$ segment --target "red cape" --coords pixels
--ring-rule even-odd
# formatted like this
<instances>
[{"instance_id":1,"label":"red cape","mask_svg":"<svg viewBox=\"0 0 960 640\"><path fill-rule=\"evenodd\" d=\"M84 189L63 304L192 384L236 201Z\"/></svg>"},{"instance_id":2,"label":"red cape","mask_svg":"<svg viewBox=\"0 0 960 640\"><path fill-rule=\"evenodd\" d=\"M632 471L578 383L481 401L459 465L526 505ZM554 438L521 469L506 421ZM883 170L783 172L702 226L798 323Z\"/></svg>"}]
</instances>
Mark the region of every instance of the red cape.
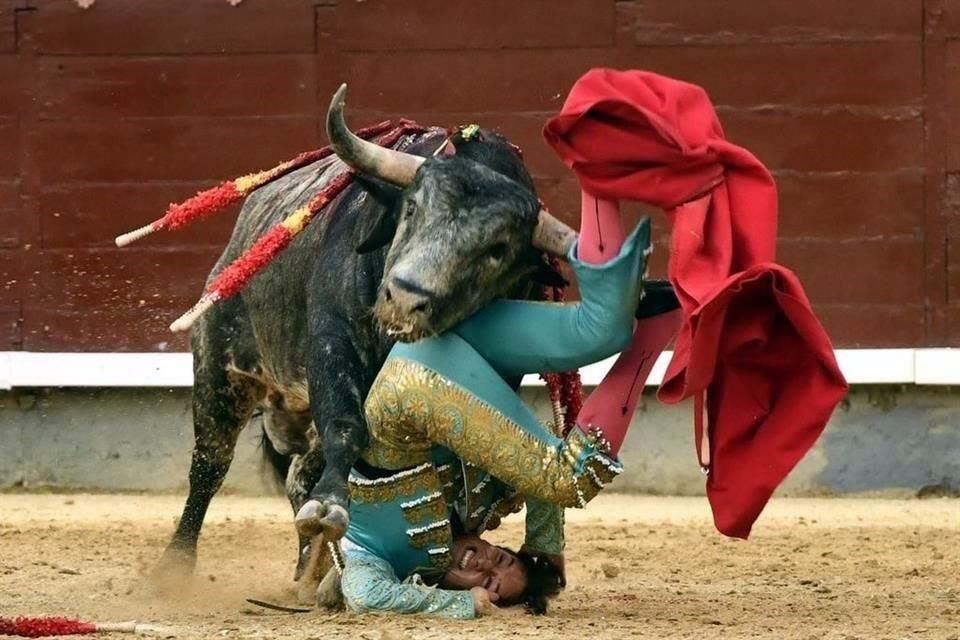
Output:
<instances>
[{"instance_id":1,"label":"red cape","mask_svg":"<svg viewBox=\"0 0 960 640\"><path fill-rule=\"evenodd\" d=\"M706 489L718 530L729 536L745 538L775 489L814 444L847 389L828 337L813 311L796 275L775 262L777 207L776 187L768 171L750 152L727 141L710 100L703 88L647 72L593 69L575 83L560 113L545 125L544 137L577 176L582 188L596 197L650 203L666 210L672 227L668 274L680 297L684 318L673 357L657 396L666 404L696 397L695 439L701 464L709 470ZM709 437L703 438L701 411L704 393Z\"/></svg>"}]
</instances>

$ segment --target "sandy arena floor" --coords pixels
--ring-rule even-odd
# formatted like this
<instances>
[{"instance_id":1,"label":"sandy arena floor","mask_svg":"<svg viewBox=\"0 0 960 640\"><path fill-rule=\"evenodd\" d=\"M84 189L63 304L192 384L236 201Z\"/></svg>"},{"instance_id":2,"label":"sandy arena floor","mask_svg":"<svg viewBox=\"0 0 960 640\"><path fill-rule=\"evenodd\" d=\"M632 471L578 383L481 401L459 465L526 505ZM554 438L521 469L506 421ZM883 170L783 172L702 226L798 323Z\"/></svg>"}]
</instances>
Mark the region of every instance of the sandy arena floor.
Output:
<instances>
[{"instance_id":1,"label":"sandy arena floor","mask_svg":"<svg viewBox=\"0 0 960 640\"><path fill-rule=\"evenodd\" d=\"M568 512L568 587L547 617L534 618L515 611L470 622L446 622L420 617L363 617L346 613L282 614L245 604L247 596L295 606L291 577L294 545L290 517L282 498L216 498L202 539L196 579L176 600L145 599L141 590L143 576L160 555L182 504L179 496L58 495L0 495L0 615L59 614L103 620L137 619L177 626L181 638L274 638L395 640L454 637L463 634L487 640L502 638L725 638L758 637L822 640L836 638L960 638L960 500L776 499L766 511L749 542L731 541L713 531L705 500L601 495L586 512ZM495 537L509 543L520 539L522 522L516 519Z\"/></svg>"}]
</instances>

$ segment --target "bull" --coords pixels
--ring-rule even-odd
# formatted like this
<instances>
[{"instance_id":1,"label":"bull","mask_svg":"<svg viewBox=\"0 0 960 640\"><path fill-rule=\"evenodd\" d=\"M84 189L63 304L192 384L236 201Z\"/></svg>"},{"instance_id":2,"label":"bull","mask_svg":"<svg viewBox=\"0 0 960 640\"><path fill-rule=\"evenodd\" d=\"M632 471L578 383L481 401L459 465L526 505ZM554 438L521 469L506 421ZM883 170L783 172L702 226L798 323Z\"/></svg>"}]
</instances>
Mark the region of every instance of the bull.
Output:
<instances>
[{"instance_id":1,"label":"bull","mask_svg":"<svg viewBox=\"0 0 960 640\"><path fill-rule=\"evenodd\" d=\"M347 165L356 172L356 180L330 204L324 215L302 233L239 294L208 311L194 326L191 339L195 377L192 404L195 443L189 474L189 492L178 524L157 569L161 577L192 571L204 517L231 464L238 436L255 412L262 413L267 443L275 469L283 476L299 535L298 577L309 541L323 532L329 539L342 535L347 525L347 477L368 438L362 407L366 394L393 343L444 332L498 296L529 297L539 284L558 285L564 281L544 257L568 247L573 231L541 210L532 179L515 148L501 135L483 129L477 136L453 135L439 129L401 139L400 148L386 149L355 136L346 125L344 115L345 85L333 97L327 116L327 134L337 155L304 167L258 189L247 198L227 246L210 274L211 280L281 218L303 204ZM456 149L452 155L434 153L448 142Z\"/></svg>"}]
</instances>

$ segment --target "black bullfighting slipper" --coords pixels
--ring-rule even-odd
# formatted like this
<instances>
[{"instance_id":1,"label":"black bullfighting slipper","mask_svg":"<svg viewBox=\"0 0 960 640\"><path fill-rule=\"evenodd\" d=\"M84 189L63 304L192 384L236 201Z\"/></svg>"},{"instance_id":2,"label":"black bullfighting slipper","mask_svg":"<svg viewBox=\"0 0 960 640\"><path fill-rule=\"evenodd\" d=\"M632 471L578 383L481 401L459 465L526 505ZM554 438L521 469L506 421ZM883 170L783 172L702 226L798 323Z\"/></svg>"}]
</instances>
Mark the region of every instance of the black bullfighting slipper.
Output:
<instances>
[{"instance_id":1,"label":"black bullfighting slipper","mask_svg":"<svg viewBox=\"0 0 960 640\"><path fill-rule=\"evenodd\" d=\"M680 308L680 304L673 287L669 281L663 280L646 280L644 284L645 295L638 305L635 316L638 320L663 314Z\"/></svg>"}]
</instances>

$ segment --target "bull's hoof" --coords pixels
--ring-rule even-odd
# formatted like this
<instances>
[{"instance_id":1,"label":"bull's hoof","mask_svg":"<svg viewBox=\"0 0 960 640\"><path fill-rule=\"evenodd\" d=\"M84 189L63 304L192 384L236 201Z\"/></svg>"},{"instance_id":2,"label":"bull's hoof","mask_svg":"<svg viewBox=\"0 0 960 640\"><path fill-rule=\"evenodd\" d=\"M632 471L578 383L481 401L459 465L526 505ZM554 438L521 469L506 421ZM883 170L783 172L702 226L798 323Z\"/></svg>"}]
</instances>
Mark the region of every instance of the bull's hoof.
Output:
<instances>
[{"instance_id":1,"label":"bull's hoof","mask_svg":"<svg viewBox=\"0 0 960 640\"><path fill-rule=\"evenodd\" d=\"M293 580L295 582L299 582L303 576L306 568L310 559L310 547L309 540L300 539L301 544L294 573Z\"/></svg>"},{"instance_id":2,"label":"bull's hoof","mask_svg":"<svg viewBox=\"0 0 960 640\"><path fill-rule=\"evenodd\" d=\"M317 500L311 499L302 506L296 515L295 524L298 534L304 538L313 538L322 535L326 541L337 541L345 535L349 522L349 515L345 508L337 504L325 504Z\"/></svg>"},{"instance_id":3,"label":"bull's hoof","mask_svg":"<svg viewBox=\"0 0 960 640\"><path fill-rule=\"evenodd\" d=\"M316 590L316 604L318 608L334 611L344 609L344 601L342 592L340 575L336 568L331 568L319 585Z\"/></svg>"},{"instance_id":4,"label":"bull's hoof","mask_svg":"<svg viewBox=\"0 0 960 640\"><path fill-rule=\"evenodd\" d=\"M302 548L297 568L295 580L297 584L297 599L299 604L312 606L315 601L317 591L324 571L331 566L331 561L322 537L318 537L310 541Z\"/></svg>"}]
</instances>

